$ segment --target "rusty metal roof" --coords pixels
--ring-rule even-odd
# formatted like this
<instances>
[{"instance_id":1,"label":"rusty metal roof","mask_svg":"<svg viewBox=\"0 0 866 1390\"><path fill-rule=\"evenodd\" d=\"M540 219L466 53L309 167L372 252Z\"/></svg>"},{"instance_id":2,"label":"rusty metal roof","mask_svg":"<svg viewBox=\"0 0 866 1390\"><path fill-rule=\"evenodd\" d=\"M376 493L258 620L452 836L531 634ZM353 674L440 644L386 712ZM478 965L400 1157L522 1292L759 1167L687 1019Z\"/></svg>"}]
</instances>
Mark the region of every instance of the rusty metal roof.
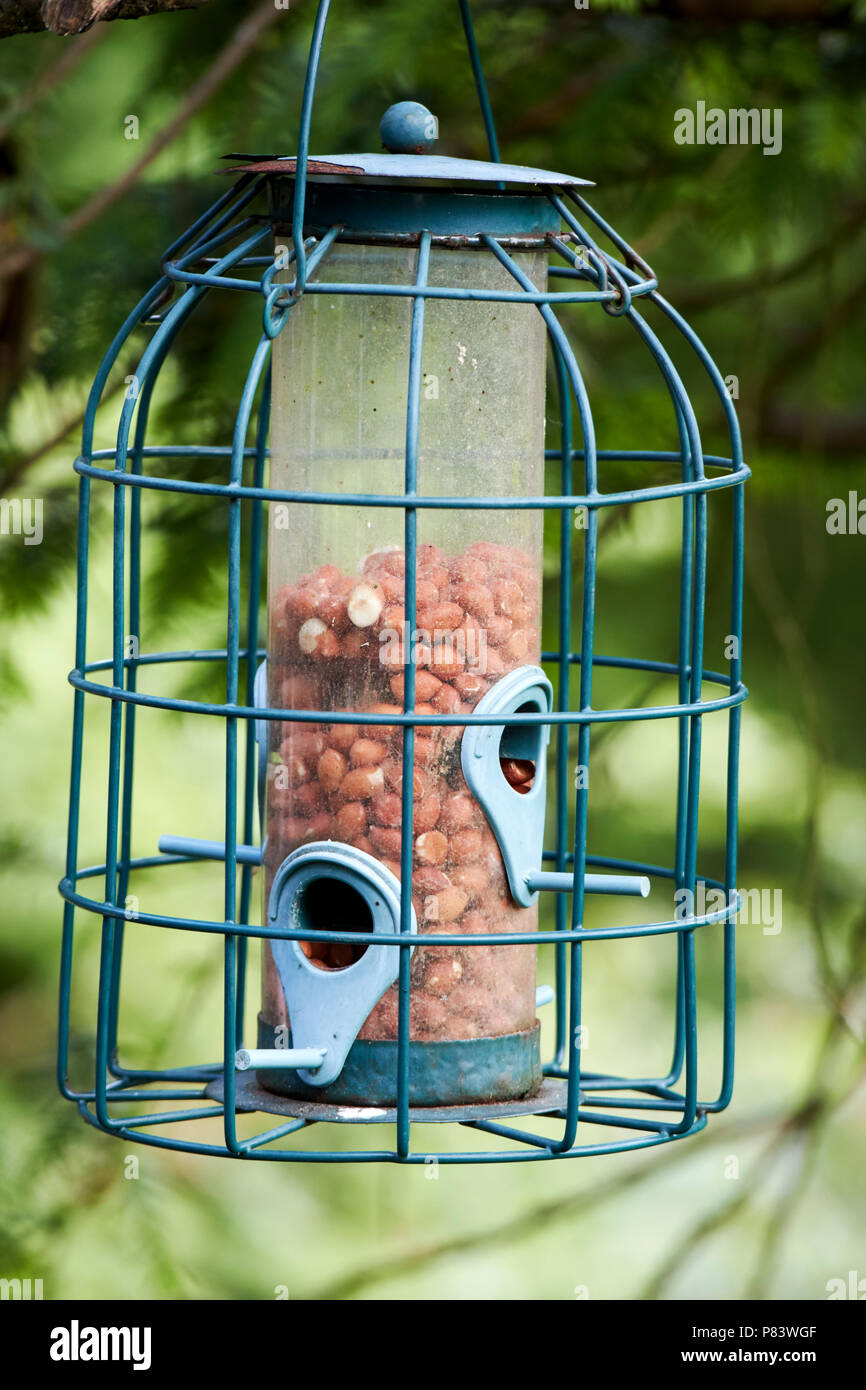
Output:
<instances>
[{"instance_id":1,"label":"rusty metal roof","mask_svg":"<svg viewBox=\"0 0 866 1390\"><path fill-rule=\"evenodd\" d=\"M525 166L448 157L431 154L393 154L382 153L339 154L309 157L306 174L311 178L360 178L391 181L395 180L494 183L539 186L592 186L591 181L558 172ZM293 156L234 154L224 158L240 161L226 172L284 173L290 177L295 171L297 159Z\"/></svg>"}]
</instances>

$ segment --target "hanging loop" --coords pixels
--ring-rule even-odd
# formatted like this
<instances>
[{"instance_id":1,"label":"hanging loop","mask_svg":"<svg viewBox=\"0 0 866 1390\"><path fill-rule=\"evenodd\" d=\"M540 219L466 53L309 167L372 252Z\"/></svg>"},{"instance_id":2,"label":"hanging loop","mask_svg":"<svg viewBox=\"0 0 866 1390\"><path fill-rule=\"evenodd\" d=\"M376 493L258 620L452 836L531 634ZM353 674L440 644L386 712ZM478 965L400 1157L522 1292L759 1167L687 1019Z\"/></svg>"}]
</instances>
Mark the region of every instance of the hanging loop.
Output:
<instances>
[{"instance_id":1,"label":"hanging loop","mask_svg":"<svg viewBox=\"0 0 866 1390\"><path fill-rule=\"evenodd\" d=\"M285 284L273 285L266 295L262 318L263 330L266 335L271 341L278 337L284 327L293 304L298 296L292 294L293 287Z\"/></svg>"},{"instance_id":2,"label":"hanging loop","mask_svg":"<svg viewBox=\"0 0 866 1390\"><path fill-rule=\"evenodd\" d=\"M602 306L604 311L611 316L620 317L628 314L631 308L632 300L631 290L626 281L604 253L599 251L598 254L606 265L608 279L612 288L616 291L617 297L612 301L603 302Z\"/></svg>"}]
</instances>

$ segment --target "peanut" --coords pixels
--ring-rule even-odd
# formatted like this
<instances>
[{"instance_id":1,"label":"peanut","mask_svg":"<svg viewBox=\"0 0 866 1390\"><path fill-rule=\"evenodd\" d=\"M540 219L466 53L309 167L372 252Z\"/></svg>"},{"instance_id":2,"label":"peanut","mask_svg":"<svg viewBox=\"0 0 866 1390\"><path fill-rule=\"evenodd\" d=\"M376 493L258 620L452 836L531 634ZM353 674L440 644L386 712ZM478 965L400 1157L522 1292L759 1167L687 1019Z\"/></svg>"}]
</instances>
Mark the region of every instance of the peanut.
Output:
<instances>
[{"instance_id":1,"label":"peanut","mask_svg":"<svg viewBox=\"0 0 866 1390\"><path fill-rule=\"evenodd\" d=\"M317 770L319 783L327 791L336 791L341 785L344 780L347 769L347 763L345 758L336 748L330 748L323 753L318 761Z\"/></svg>"},{"instance_id":2,"label":"peanut","mask_svg":"<svg viewBox=\"0 0 866 1390\"><path fill-rule=\"evenodd\" d=\"M420 669L416 671L416 701L428 702L432 700L442 683L432 672ZM404 697L404 677L402 674L391 677L389 684L395 698L402 702Z\"/></svg>"},{"instance_id":3,"label":"peanut","mask_svg":"<svg viewBox=\"0 0 866 1390\"><path fill-rule=\"evenodd\" d=\"M323 599L318 606L318 617L334 632L340 635L347 633L350 625L344 599L338 596L331 595Z\"/></svg>"},{"instance_id":4,"label":"peanut","mask_svg":"<svg viewBox=\"0 0 866 1390\"><path fill-rule=\"evenodd\" d=\"M487 541L478 541L472 543L467 547L466 554L470 556L474 556L489 563L496 562L510 556L510 548L501 544Z\"/></svg>"},{"instance_id":5,"label":"peanut","mask_svg":"<svg viewBox=\"0 0 866 1390\"><path fill-rule=\"evenodd\" d=\"M370 662L376 653L376 645L372 636L367 633L364 629L354 628L342 638L341 647L343 659L354 660L365 659Z\"/></svg>"},{"instance_id":6,"label":"peanut","mask_svg":"<svg viewBox=\"0 0 866 1390\"><path fill-rule=\"evenodd\" d=\"M336 813L335 822L337 831L342 838L351 841L364 836L367 829L367 812L363 802L345 802Z\"/></svg>"},{"instance_id":7,"label":"peanut","mask_svg":"<svg viewBox=\"0 0 866 1390\"><path fill-rule=\"evenodd\" d=\"M460 626L464 618L464 611L459 604L448 601L442 601L426 606L418 611L417 618L417 626L430 633L446 631L452 631Z\"/></svg>"},{"instance_id":8,"label":"peanut","mask_svg":"<svg viewBox=\"0 0 866 1390\"><path fill-rule=\"evenodd\" d=\"M385 859L399 859L401 852L401 832L399 828L386 827L378 825L370 825L369 838L375 853Z\"/></svg>"},{"instance_id":9,"label":"peanut","mask_svg":"<svg viewBox=\"0 0 866 1390\"><path fill-rule=\"evenodd\" d=\"M381 568L392 575L402 577L405 572L405 554L398 548L393 548L380 553L381 557Z\"/></svg>"},{"instance_id":10,"label":"peanut","mask_svg":"<svg viewBox=\"0 0 866 1390\"><path fill-rule=\"evenodd\" d=\"M422 579L418 578L416 585L416 609L426 607L438 601L439 595L439 590L438 586L428 579Z\"/></svg>"},{"instance_id":11,"label":"peanut","mask_svg":"<svg viewBox=\"0 0 866 1390\"><path fill-rule=\"evenodd\" d=\"M303 829L301 838L305 840L314 840L330 838L331 818L326 812L319 812L306 821L302 821Z\"/></svg>"},{"instance_id":12,"label":"peanut","mask_svg":"<svg viewBox=\"0 0 866 1390\"><path fill-rule=\"evenodd\" d=\"M381 588L386 602L402 601L405 593L405 584L402 578L383 570L376 577L376 582Z\"/></svg>"},{"instance_id":13,"label":"peanut","mask_svg":"<svg viewBox=\"0 0 866 1390\"><path fill-rule=\"evenodd\" d=\"M486 891L488 883L488 877L483 867L479 864L465 864L453 869L451 875L454 883L466 896L467 902L472 904L482 899Z\"/></svg>"},{"instance_id":14,"label":"peanut","mask_svg":"<svg viewBox=\"0 0 866 1390\"><path fill-rule=\"evenodd\" d=\"M423 865L416 868L413 874L413 885L419 893L424 894L438 893L452 886L451 881L440 868L433 865Z\"/></svg>"},{"instance_id":15,"label":"peanut","mask_svg":"<svg viewBox=\"0 0 866 1390\"><path fill-rule=\"evenodd\" d=\"M424 903L424 917L426 921L449 923L456 921L461 915L467 904L467 899L464 893L457 887L451 886L443 889L438 894L426 896Z\"/></svg>"},{"instance_id":16,"label":"peanut","mask_svg":"<svg viewBox=\"0 0 866 1390\"><path fill-rule=\"evenodd\" d=\"M484 853L484 843L481 832L477 829L467 828L454 834L450 846L450 858L457 863L469 863L478 861Z\"/></svg>"},{"instance_id":17,"label":"peanut","mask_svg":"<svg viewBox=\"0 0 866 1390\"><path fill-rule=\"evenodd\" d=\"M483 584L487 576L487 568L481 560L470 556L464 556L453 563L452 570L455 581L464 584Z\"/></svg>"},{"instance_id":18,"label":"peanut","mask_svg":"<svg viewBox=\"0 0 866 1390\"><path fill-rule=\"evenodd\" d=\"M446 837L441 831L432 830L419 835L415 842L415 853L419 862L425 864L441 864L445 859L448 852L448 841Z\"/></svg>"},{"instance_id":19,"label":"peanut","mask_svg":"<svg viewBox=\"0 0 866 1390\"><path fill-rule=\"evenodd\" d=\"M287 763L294 756L305 758L309 757L317 760L326 747L325 737L320 731L309 726L297 725L285 736L280 745L280 752L282 760Z\"/></svg>"},{"instance_id":20,"label":"peanut","mask_svg":"<svg viewBox=\"0 0 866 1390\"><path fill-rule=\"evenodd\" d=\"M438 593L444 589L449 583L449 573L447 568L443 565L428 565L423 566L419 566L418 577L435 586Z\"/></svg>"},{"instance_id":21,"label":"peanut","mask_svg":"<svg viewBox=\"0 0 866 1390\"><path fill-rule=\"evenodd\" d=\"M453 683L454 687L463 698L474 703L488 690L488 683L480 673L467 672L456 678Z\"/></svg>"},{"instance_id":22,"label":"peanut","mask_svg":"<svg viewBox=\"0 0 866 1390\"><path fill-rule=\"evenodd\" d=\"M399 794L402 790L403 778L403 772L402 761L395 757L385 759L382 765L386 784L389 790ZM413 767L412 774L413 794L414 798L421 798L428 789L428 779L420 769Z\"/></svg>"},{"instance_id":23,"label":"peanut","mask_svg":"<svg viewBox=\"0 0 866 1390\"><path fill-rule=\"evenodd\" d=\"M378 825L388 827L400 826L402 814L402 805L401 798L396 793L383 791L376 795L371 804L371 819Z\"/></svg>"},{"instance_id":24,"label":"peanut","mask_svg":"<svg viewBox=\"0 0 866 1390\"><path fill-rule=\"evenodd\" d=\"M339 723L331 726L329 734L329 739L331 746L343 753L348 752L359 736L359 730L357 724Z\"/></svg>"},{"instance_id":25,"label":"peanut","mask_svg":"<svg viewBox=\"0 0 866 1390\"><path fill-rule=\"evenodd\" d=\"M381 766L374 767L366 766L352 769L346 773L340 786L340 793L342 798L347 801L365 801L376 795L384 787L384 776Z\"/></svg>"},{"instance_id":26,"label":"peanut","mask_svg":"<svg viewBox=\"0 0 866 1390\"><path fill-rule=\"evenodd\" d=\"M321 638L327 631L326 625L320 618L310 617L301 626L298 638L299 647L304 654L311 655L316 649L317 644Z\"/></svg>"},{"instance_id":27,"label":"peanut","mask_svg":"<svg viewBox=\"0 0 866 1390\"><path fill-rule=\"evenodd\" d=\"M313 578L313 583L317 583L331 589L342 580L342 572L336 564L326 563L318 568L314 573Z\"/></svg>"},{"instance_id":28,"label":"peanut","mask_svg":"<svg viewBox=\"0 0 866 1390\"><path fill-rule=\"evenodd\" d=\"M513 630L513 624L510 618L503 615L495 615L486 621L485 629L489 643L499 646L506 642Z\"/></svg>"},{"instance_id":29,"label":"peanut","mask_svg":"<svg viewBox=\"0 0 866 1390\"><path fill-rule=\"evenodd\" d=\"M384 597L381 586L364 582L355 587L350 594L347 605L347 617L356 628L365 628L374 624L382 613L384 605Z\"/></svg>"},{"instance_id":30,"label":"peanut","mask_svg":"<svg viewBox=\"0 0 866 1390\"><path fill-rule=\"evenodd\" d=\"M517 664L525 660L529 650L529 643L525 630L519 629L512 632L502 646L502 655L510 662Z\"/></svg>"},{"instance_id":31,"label":"peanut","mask_svg":"<svg viewBox=\"0 0 866 1390\"><path fill-rule=\"evenodd\" d=\"M445 641L434 646L429 667L431 673L443 681L449 681L462 672L465 664L464 659L460 652L459 644L453 641Z\"/></svg>"},{"instance_id":32,"label":"peanut","mask_svg":"<svg viewBox=\"0 0 866 1390\"><path fill-rule=\"evenodd\" d=\"M391 742L400 737L402 725L372 724L366 725L370 737ZM388 703L378 703L372 705L365 713L380 715L398 715L403 713L400 705Z\"/></svg>"},{"instance_id":33,"label":"peanut","mask_svg":"<svg viewBox=\"0 0 866 1390\"><path fill-rule=\"evenodd\" d=\"M311 816L316 812L322 809L324 797L321 786L314 782L309 782L304 785L299 786L294 789L294 803L298 813L305 816Z\"/></svg>"},{"instance_id":34,"label":"peanut","mask_svg":"<svg viewBox=\"0 0 866 1390\"><path fill-rule=\"evenodd\" d=\"M381 611L381 630L392 630L402 635L402 631L405 620L405 606L401 603L390 603Z\"/></svg>"},{"instance_id":35,"label":"peanut","mask_svg":"<svg viewBox=\"0 0 866 1390\"><path fill-rule=\"evenodd\" d=\"M275 780L271 780L268 792L268 800L271 813L278 812L292 812L295 800L295 791L291 785L285 786L279 786Z\"/></svg>"},{"instance_id":36,"label":"peanut","mask_svg":"<svg viewBox=\"0 0 866 1390\"><path fill-rule=\"evenodd\" d=\"M419 566L433 565L438 566L443 565L444 557L442 552L436 545L429 543L422 543L417 550L417 558Z\"/></svg>"},{"instance_id":37,"label":"peanut","mask_svg":"<svg viewBox=\"0 0 866 1390\"><path fill-rule=\"evenodd\" d=\"M349 749L349 760L353 766L357 767L381 764L386 755L386 744L370 738L362 737L352 743Z\"/></svg>"},{"instance_id":38,"label":"peanut","mask_svg":"<svg viewBox=\"0 0 866 1390\"><path fill-rule=\"evenodd\" d=\"M467 792L459 792L449 796L444 800L440 816L440 824L442 829L451 834L458 832L470 825L477 815L476 804Z\"/></svg>"},{"instance_id":39,"label":"peanut","mask_svg":"<svg viewBox=\"0 0 866 1390\"><path fill-rule=\"evenodd\" d=\"M437 758L438 754L438 741L432 737L423 737L416 733L414 748L414 761L419 767L430 768Z\"/></svg>"},{"instance_id":40,"label":"peanut","mask_svg":"<svg viewBox=\"0 0 866 1390\"><path fill-rule=\"evenodd\" d=\"M491 647L487 647L481 656L477 667L478 673L494 679L504 673L506 668L505 662L498 652Z\"/></svg>"},{"instance_id":41,"label":"peanut","mask_svg":"<svg viewBox=\"0 0 866 1390\"><path fill-rule=\"evenodd\" d=\"M313 654L313 660L325 659L330 660L340 655L340 641L338 635L332 629L328 629L317 641Z\"/></svg>"},{"instance_id":42,"label":"peanut","mask_svg":"<svg viewBox=\"0 0 866 1390\"><path fill-rule=\"evenodd\" d=\"M298 588L290 591L286 601L286 617L289 623L300 625L316 616L319 602L323 596L322 592L314 588Z\"/></svg>"},{"instance_id":43,"label":"peanut","mask_svg":"<svg viewBox=\"0 0 866 1390\"><path fill-rule=\"evenodd\" d=\"M476 582L468 582L459 585L456 592L457 601L464 607L466 611L482 622L486 622L494 615L494 600L493 593L486 585Z\"/></svg>"},{"instance_id":44,"label":"peanut","mask_svg":"<svg viewBox=\"0 0 866 1390\"><path fill-rule=\"evenodd\" d=\"M339 638L336 633L323 622L321 618L314 617L306 620L301 627L298 636L298 643L302 652L315 658L331 659L337 656L340 650Z\"/></svg>"},{"instance_id":45,"label":"peanut","mask_svg":"<svg viewBox=\"0 0 866 1390\"><path fill-rule=\"evenodd\" d=\"M465 935L487 935L490 929L484 916L478 910L467 914L462 924L462 930ZM483 950L483 947L470 946L468 950L473 952ZM513 946L507 949L514 950Z\"/></svg>"},{"instance_id":46,"label":"peanut","mask_svg":"<svg viewBox=\"0 0 866 1390\"><path fill-rule=\"evenodd\" d=\"M444 714L452 714L459 712L461 701L458 693L451 685L443 684L433 697L433 704L438 712Z\"/></svg>"},{"instance_id":47,"label":"peanut","mask_svg":"<svg viewBox=\"0 0 866 1390\"><path fill-rule=\"evenodd\" d=\"M413 828L416 833L432 831L438 822L441 808L441 803L439 798L435 793L431 793L416 802L413 813Z\"/></svg>"},{"instance_id":48,"label":"peanut","mask_svg":"<svg viewBox=\"0 0 866 1390\"><path fill-rule=\"evenodd\" d=\"M534 781L535 771L535 764L528 760L509 758L500 758L500 764L504 777L515 790L528 790Z\"/></svg>"},{"instance_id":49,"label":"peanut","mask_svg":"<svg viewBox=\"0 0 866 1390\"><path fill-rule=\"evenodd\" d=\"M308 781L312 775L312 766L310 761L300 758L292 749L280 766L272 765L273 769L272 784L283 782L290 788ZM272 786L272 790L279 790L279 786Z\"/></svg>"}]
</instances>

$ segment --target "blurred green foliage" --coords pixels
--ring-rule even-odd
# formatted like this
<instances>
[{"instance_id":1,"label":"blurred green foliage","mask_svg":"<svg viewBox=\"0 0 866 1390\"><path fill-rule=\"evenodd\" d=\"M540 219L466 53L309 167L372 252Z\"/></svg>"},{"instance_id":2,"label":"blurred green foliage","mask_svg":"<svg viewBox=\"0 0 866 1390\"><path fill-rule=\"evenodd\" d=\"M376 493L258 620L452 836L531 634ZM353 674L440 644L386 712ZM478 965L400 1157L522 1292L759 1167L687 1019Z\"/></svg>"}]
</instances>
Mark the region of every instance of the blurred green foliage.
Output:
<instances>
[{"instance_id":1,"label":"blurred green foliage","mask_svg":"<svg viewBox=\"0 0 866 1390\"><path fill-rule=\"evenodd\" d=\"M863 6L815 3L808 17L702 19L702 5L556 2L473 6L504 158L573 171L598 183L593 203L654 265L666 296L690 317L726 375L737 377L749 483L745 669L752 696L744 722L740 882L783 890L784 926L777 935L741 930L738 1080L733 1107L696 1140L658 1152L553 1165L443 1170L435 1183L421 1170L237 1165L139 1149L140 1176L129 1177L127 1151L85 1128L54 1091L52 1062L70 710L75 532L74 432L96 364L130 307L155 277L161 250L221 191L220 153L293 150L312 8L308 0L266 27L254 51L127 187L122 181L255 7L219 1L203 10L99 27L86 41L32 35L2 42L0 72L0 269L23 248L24 263L0 282L0 495L45 499L45 540L39 547L0 537L0 694L3 698L0 1031L9 1066L0 1096L0 1274L44 1277L47 1297L267 1298L286 1285L292 1297L569 1298L580 1285L593 1297L824 1297L826 1280L866 1267L863 1179L864 927L863 546L862 536L827 534L826 502L862 485L866 194ZM313 151L377 148L378 117L390 102L412 96L439 113L442 152L477 157L486 153L456 7L335 1L321 74ZM604 518L599 592L599 650L668 659L675 653L676 515L662 506ZM222 645L224 519L179 498L148 502L147 647ZM162 937L133 940L126 992L130 1060L210 1060L221 1021L219 952ZM672 1023L673 954L665 941L587 948L585 992L593 1069L665 1067ZM256 328L256 307L213 295L182 335L159 399L152 437L176 442L227 443ZM593 760L592 851L670 860L672 743L660 727L599 735ZM601 447L676 447L672 414L652 365L627 327L583 306L565 315L588 384ZM137 853L150 853L161 830L221 835L219 734L156 715L138 749L152 780L136 823ZM753 146L679 146L673 140L675 111L696 105L782 109L783 149L773 158ZM707 664L720 670L728 593L726 501L712 502ZM723 728L707 719L703 872L720 868ZM83 855L102 859L106 726L99 711L88 753ZM93 657L107 654L109 505L101 497L94 515ZM84 1068L92 1041L98 927L82 923L75 1050ZM719 1007L717 942L698 951L708 1090L717 1084ZM700 373L685 365L709 451L725 451L721 417ZM218 881L204 870L172 899L177 910L220 911ZM664 697L640 679L608 687L598 691L624 704ZM98 193L123 187L102 213L80 217ZM549 598L556 598L556 536L546 557ZM111 418L132 359L112 383ZM195 477L220 476L219 465L195 463ZM124 138L127 116L138 116L139 140Z\"/></svg>"}]
</instances>

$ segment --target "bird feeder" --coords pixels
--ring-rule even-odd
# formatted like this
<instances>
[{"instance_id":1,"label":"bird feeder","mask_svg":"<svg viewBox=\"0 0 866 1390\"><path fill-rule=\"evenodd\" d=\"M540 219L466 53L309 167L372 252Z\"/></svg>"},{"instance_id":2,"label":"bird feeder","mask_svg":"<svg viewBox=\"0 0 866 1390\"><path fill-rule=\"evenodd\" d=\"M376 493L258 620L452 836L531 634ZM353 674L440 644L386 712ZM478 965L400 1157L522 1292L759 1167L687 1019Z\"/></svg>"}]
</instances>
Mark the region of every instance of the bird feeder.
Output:
<instances>
[{"instance_id":1,"label":"bird feeder","mask_svg":"<svg viewBox=\"0 0 866 1390\"><path fill-rule=\"evenodd\" d=\"M740 704L743 462L734 412L719 371L688 325L659 294L653 271L587 203L579 177L500 162L467 7L460 5L492 151L489 163L436 153L437 121L412 101L391 107L380 124L384 153L308 155L312 102L328 4L321 3L315 25L296 156L232 156L233 186L164 254L161 278L129 316L102 364L87 406L82 454L74 738L61 983L60 1086L95 1127L129 1138L198 1152L273 1159L429 1159L411 1143L415 1122L456 1123L495 1137L498 1148L443 1151L445 1161L533 1159L659 1144L693 1133L728 1102L732 1084L737 762ZM125 935L201 932L224 951L221 1056L212 1062L145 1071L124 1064L120 1001ZM140 580L148 537L141 502L149 491L188 495L228 513L226 650L150 652L141 622ZM594 651L599 512L678 499L683 514L676 661ZM673 1063L663 1076L581 1071L581 974L584 943L646 936L676 939ZM181 327L208 294L258 297L261 319L230 442L220 449L150 443L148 422L154 388ZM586 848L591 732L597 724L662 719L677 723L676 838L669 866L593 857ZM137 726L157 709L225 725L224 838L168 825L157 846L133 846ZM676 449L599 451L578 358L557 316L564 305L613 316L642 339L671 403ZM597 927L584 921L594 894L641 902L654 884L695 893L703 718L724 712L728 725L724 882L721 909ZM733 489L731 628L736 652L725 675L703 668L708 499ZM103 920L93 1086L73 1089L67 1067L76 921L87 913ZM725 934L723 1075L716 1095L699 1097L694 936L699 929ZM99 698L110 706L106 861L93 869L78 864L84 713ZM93 490L114 489L112 655L87 661L88 544ZM661 311L711 378L729 426L731 456L704 458L696 414L672 359L637 307L644 300ZM136 898L136 877L160 865L190 874L209 862L223 884L223 918L177 917ZM151 332L111 450L93 448L94 421L107 379L128 337L143 323ZM593 666L667 673L679 695L669 706L593 708ZM152 668L213 661L225 670L225 699L215 703L151 691ZM396 1125L394 1148L311 1147L292 1137L314 1124ZM618 493L599 490L598 460L626 458L647 469L645 485ZM554 621L542 609L544 522L559 529ZM245 1008L247 947L261 941L262 987L255 1037ZM222 481L199 481L189 464L202 457L224 459ZM554 386L560 438L545 443L548 375ZM537 983L539 948L553 953L554 987ZM551 1052L543 1056L538 1011L552 1003ZM222 1140L206 1141L191 1125L222 1119ZM571 601L580 578L579 642L573 650ZM616 1126L625 1137L585 1138L589 1125ZM543 622L559 633L558 649L543 649ZM258 614L265 561L268 616Z\"/></svg>"}]
</instances>

